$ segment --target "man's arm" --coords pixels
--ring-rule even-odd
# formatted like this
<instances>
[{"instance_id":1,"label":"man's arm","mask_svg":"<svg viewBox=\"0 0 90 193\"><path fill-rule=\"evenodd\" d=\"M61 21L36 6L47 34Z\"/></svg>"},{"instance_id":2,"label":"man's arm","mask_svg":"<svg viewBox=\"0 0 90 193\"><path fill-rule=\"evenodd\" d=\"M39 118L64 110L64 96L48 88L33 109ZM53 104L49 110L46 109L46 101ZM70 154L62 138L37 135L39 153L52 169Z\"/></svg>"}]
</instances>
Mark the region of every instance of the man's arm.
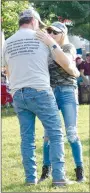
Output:
<instances>
[{"instance_id":1,"label":"man's arm","mask_svg":"<svg viewBox=\"0 0 90 193\"><path fill-rule=\"evenodd\" d=\"M6 65L6 75L9 81L9 74L8 65Z\"/></svg>"},{"instance_id":2,"label":"man's arm","mask_svg":"<svg viewBox=\"0 0 90 193\"><path fill-rule=\"evenodd\" d=\"M82 78L86 79L86 78L84 74L84 63L82 63L80 71L80 76L81 74Z\"/></svg>"},{"instance_id":3,"label":"man's arm","mask_svg":"<svg viewBox=\"0 0 90 193\"><path fill-rule=\"evenodd\" d=\"M83 78L84 74L84 69L80 69L80 74Z\"/></svg>"},{"instance_id":4,"label":"man's arm","mask_svg":"<svg viewBox=\"0 0 90 193\"><path fill-rule=\"evenodd\" d=\"M8 79L9 79L9 74L8 65L6 61L5 56L6 44L6 40L3 47L2 56L2 66L5 66L6 70L6 74Z\"/></svg>"},{"instance_id":5,"label":"man's arm","mask_svg":"<svg viewBox=\"0 0 90 193\"><path fill-rule=\"evenodd\" d=\"M82 75L83 81L85 84L88 84L89 82L87 78L84 74L84 69L81 69L80 72L81 77Z\"/></svg>"}]
</instances>

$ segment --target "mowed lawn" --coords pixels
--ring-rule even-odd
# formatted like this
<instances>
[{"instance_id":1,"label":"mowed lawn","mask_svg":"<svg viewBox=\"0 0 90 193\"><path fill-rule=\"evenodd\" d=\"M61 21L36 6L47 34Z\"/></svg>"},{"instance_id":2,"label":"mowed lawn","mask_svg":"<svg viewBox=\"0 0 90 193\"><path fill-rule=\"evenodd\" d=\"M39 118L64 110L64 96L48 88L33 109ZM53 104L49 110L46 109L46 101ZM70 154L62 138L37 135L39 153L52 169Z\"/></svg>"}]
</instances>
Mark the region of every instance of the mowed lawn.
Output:
<instances>
[{"instance_id":1,"label":"mowed lawn","mask_svg":"<svg viewBox=\"0 0 90 193\"><path fill-rule=\"evenodd\" d=\"M46 180L40 184L39 184L35 186L25 186L24 181L25 177L24 176L24 170L22 164L20 148L20 138L19 125L18 120L15 113L13 113L13 108L9 109L8 112L4 109L2 111L2 192L88 192L90 191L89 186L89 154L89 136L89 116L90 106L88 105L80 105L79 108L78 128L78 132L83 146L83 152L84 164L85 170L86 182L82 183L76 183L72 185L67 186L63 188L62 187L56 188L52 187L52 178ZM40 121L37 118L36 123L36 150L37 164L38 180L39 178L41 173L42 165L42 156L43 136L43 127ZM75 166L71 154L71 150L67 141L66 136L65 137L65 161L66 173L68 178L71 179L75 180L75 174L74 170ZM64 124L63 123L63 128L64 128ZM63 118L62 121L63 122Z\"/></svg>"}]
</instances>

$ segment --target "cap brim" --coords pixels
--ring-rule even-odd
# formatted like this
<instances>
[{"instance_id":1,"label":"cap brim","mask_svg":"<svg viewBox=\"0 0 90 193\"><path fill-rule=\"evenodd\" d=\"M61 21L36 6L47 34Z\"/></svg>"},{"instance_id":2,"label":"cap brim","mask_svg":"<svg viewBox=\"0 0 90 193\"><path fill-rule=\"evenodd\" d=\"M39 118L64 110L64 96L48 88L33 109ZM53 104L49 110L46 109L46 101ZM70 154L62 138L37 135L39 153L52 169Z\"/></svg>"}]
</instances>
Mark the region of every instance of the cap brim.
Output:
<instances>
[{"instance_id":1,"label":"cap brim","mask_svg":"<svg viewBox=\"0 0 90 193\"><path fill-rule=\"evenodd\" d=\"M45 22L44 24L41 20L39 20L40 24L44 26L46 26Z\"/></svg>"},{"instance_id":2,"label":"cap brim","mask_svg":"<svg viewBox=\"0 0 90 193\"><path fill-rule=\"evenodd\" d=\"M56 31L57 32L61 32L63 31L54 26L50 26L46 28L49 29L50 28Z\"/></svg>"}]
</instances>

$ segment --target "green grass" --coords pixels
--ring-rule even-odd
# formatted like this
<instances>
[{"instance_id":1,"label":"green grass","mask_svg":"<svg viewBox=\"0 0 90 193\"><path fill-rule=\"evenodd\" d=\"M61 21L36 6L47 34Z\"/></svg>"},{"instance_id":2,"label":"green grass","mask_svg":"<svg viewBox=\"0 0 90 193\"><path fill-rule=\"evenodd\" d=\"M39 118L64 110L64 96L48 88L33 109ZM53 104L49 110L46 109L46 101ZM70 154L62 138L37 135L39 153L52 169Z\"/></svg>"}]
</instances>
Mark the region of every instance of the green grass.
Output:
<instances>
[{"instance_id":1,"label":"green grass","mask_svg":"<svg viewBox=\"0 0 90 193\"><path fill-rule=\"evenodd\" d=\"M19 125L18 120L12 108L9 109L8 112L3 107L2 112L2 192L88 192L90 191L89 186L89 109L89 105L80 105L79 110L78 127L78 131L83 147L83 154L85 171L85 175L87 179L87 181L83 183L70 185L63 188L53 188L52 185L52 179L48 179L43 182L42 183L35 186L28 186L30 187L25 186L24 181L25 177L24 176L24 170L22 164L20 149L20 140ZM37 164L38 178L40 177L42 166L42 152L43 138L42 140L43 134L43 128L41 123L37 118L36 123L36 147ZM74 166L75 168L74 164L73 159L71 155L71 150L65 136L65 163L67 177L70 179L75 179ZM64 123L63 126L64 128Z\"/></svg>"}]
</instances>

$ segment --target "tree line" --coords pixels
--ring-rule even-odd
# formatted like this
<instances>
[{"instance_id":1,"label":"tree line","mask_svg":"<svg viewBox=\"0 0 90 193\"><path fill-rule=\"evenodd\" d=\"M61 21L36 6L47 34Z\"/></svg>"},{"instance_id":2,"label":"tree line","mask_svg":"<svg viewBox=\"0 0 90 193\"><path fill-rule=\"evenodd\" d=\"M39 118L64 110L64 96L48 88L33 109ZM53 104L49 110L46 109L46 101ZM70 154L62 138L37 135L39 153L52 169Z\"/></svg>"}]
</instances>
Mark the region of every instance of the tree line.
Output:
<instances>
[{"instance_id":1,"label":"tree line","mask_svg":"<svg viewBox=\"0 0 90 193\"><path fill-rule=\"evenodd\" d=\"M71 20L73 25L68 25L69 33L76 35L79 35L84 38L90 40L90 1L54 1L48 0L50 1L36 0L30 0L24 1L18 0L10 1L3 0L2 3L2 17L3 21L2 24L2 28L3 30L4 28L5 38L7 38L13 34L18 28L18 15L21 11L30 6L31 6L35 7L38 12L39 12L42 19L48 26L50 23L58 20L63 22L66 20Z\"/></svg>"}]
</instances>

